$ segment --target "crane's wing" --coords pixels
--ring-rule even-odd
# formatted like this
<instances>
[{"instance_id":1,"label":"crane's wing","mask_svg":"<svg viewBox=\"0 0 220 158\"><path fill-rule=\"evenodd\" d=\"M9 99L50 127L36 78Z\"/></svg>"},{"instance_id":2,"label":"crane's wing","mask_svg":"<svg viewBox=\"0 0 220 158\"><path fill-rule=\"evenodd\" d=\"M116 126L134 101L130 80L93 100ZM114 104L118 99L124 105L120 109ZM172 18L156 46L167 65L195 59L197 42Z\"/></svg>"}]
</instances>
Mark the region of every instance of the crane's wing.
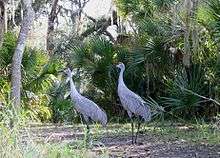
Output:
<instances>
[{"instance_id":1,"label":"crane's wing","mask_svg":"<svg viewBox=\"0 0 220 158\"><path fill-rule=\"evenodd\" d=\"M122 92L124 93L120 95L120 97L121 101L125 109L136 115L142 116L146 121L150 120L151 114L150 108L144 100L139 96L133 92L129 90L130 91Z\"/></svg>"},{"instance_id":2,"label":"crane's wing","mask_svg":"<svg viewBox=\"0 0 220 158\"><path fill-rule=\"evenodd\" d=\"M131 100L135 103L137 104L137 103L141 105L143 105L147 103L138 95L132 91L128 89L128 91L124 93L125 97Z\"/></svg>"},{"instance_id":3,"label":"crane's wing","mask_svg":"<svg viewBox=\"0 0 220 158\"><path fill-rule=\"evenodd\" d=\"M81 103L80 104L81 106L79 107L82 114L88 116L86 117L90 117L93 121L100 122L104 125L107 123L107 116L105 112L95 103L87 98L83 96L81 96L80 101Z\"/></svg>"}]
</instances>

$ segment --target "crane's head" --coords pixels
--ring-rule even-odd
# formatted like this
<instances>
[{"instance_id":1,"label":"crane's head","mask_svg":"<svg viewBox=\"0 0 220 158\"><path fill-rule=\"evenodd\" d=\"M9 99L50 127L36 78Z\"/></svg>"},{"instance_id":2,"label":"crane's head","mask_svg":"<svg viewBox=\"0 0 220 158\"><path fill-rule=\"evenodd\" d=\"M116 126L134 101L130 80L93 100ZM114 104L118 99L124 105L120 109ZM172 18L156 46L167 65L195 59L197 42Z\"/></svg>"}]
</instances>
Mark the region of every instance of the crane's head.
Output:
<instances>
[{"instance_id":1,"label":"crane's head","mask_svg":"<svg viewBox=\"0 0 220 158\"><path fill-rule=\"evenodd\" d=\"M67 84L70 80L71 78L72 80L73 73L70 68L67 68L67 69L63 71L66 76L67 76L66 82Z\"/></svg>"},{"instance_id":2,"label":"crane's head","mask_svg":"<svg viewBox=\"0 0 220 158\"><path fill-rule=\"evenodd\" d=\"M118 65L116 65L116 67L122 69L120 70L125 69L125 65L121 62L120 61Z\"/></svg>"}]
</instances>

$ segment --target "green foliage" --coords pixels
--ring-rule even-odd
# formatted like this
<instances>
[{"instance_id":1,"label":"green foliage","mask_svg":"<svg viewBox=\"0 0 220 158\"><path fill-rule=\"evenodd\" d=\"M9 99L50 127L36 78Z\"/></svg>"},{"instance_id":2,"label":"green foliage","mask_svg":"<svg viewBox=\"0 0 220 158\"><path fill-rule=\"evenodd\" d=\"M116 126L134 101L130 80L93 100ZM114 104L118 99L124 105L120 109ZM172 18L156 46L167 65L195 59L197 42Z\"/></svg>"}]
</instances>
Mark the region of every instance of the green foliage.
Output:
<instances>
[{"instance_id":1,"label":"green foliage","mask_svg":"<svg viewBox=\"0 0 220 158\"><path fill-rule=\"evenodd\" d=\"M193 122L194 123L179 121L172 120L170 121L160 122L158 123L154 122L149 125L146 129L146 132L157 136L161 136L163 140L168 141L172 140L176 141L177 139L182 141L186 141L190 143L197 144L202 144L200 143L209 144L219 144L220 140L219 133L220 131L216 124L211 123L207 123L202 120L198 120Z\"/></svg>"},{"instance_id":2,"label":"green foliage","mask_svg":"<svg viewBox=\"0 0 220 158\"><path fill-rule=\"evenodd\" d=\"M79 146L79 144L76 149L75 147L73 150L69 144L65 143L54 144L46 141L40 143L36 141L37 140L33 138L33 132L30 125L31 124L33 120L31 120L27 119L26 113L22 111L17 113L12 109L10 105L7 105L8 108L6 108L0 111L1 120L0 121L0 157L3 158L29 158L33 157L44 158L52 158L56 157L63 158L69 158L90 157L91 153L87 152L89 151L84 148L84 146ZM10 124L12 120L14 122L12 127L10 129ZM82 143L83 145L83 141L78 141L78 144Z\"/></svg>"},{"instance_id":3,"label":"green foliage","mask_svg":"<svg viewBox=\"0 0 220 158\"><path fill-rule=\"evenodd\" d=\"M59 122L72 122L76 120L76 113L73 108L74 106L72 101L64 98L65 97L66 87L64 84L61 83L57 85L52 86L54 87L50 89L49 94L51 98L51 100L49 104L50 109L51 107L52 112L52 116L51 120L56 123Z\"/></svg>"},{"instance_id":4,"label":"green foliage","mask_svg":"<svg viewBox=\"0 0 220 158\"><path fill-rule=\"evenodd\" d=\"M158 8L161 9L168 10L174 3L178 1L179 0L153 0L154 5Z\"/></svg>"},{"instance_id":5,"label":"green foliage","mask_svg":"<svg viewBox=\"0 0 220 158\"><path fill-rule=\"evenodd\" d=\"M45 52L41 50L28 48L26 46L24 53L22 63L22 100L24 109L24 113L25 113L31 118L37 120L46 121L51 120L52 116L52 111L49 106L51 99L49 95L47 94L53 85L58 79L55 77L58 76L58 72L64 67L64 63L60 60L56 58L50 58ZM0 81L0 102L4 107L10 99L10 83L9 76L10 78L10 73L8 68L12 60L12 57L16 46L16 42L17 38L15 37L13 33L7 33L4 37L4 41L2 46L0 49L0 61L1 59L0 72L1 76Z\"/></svg>"},{"instance_id":6,"label":"green foliage","mask_svg":"<svg viewBox=\"0 0 220 158\"><path fill-rule=\"evenodd\" d=\"M67 66L75 70L74 81L82 93L92 99L104 108L110 116L122 114L122 109L118 106L117 87L118 72L115 66L118 62L123 62L126 66L126 70L124 76L125 82L128 87L144 98L152 98L147 102L153 105L157 105L157 98L163 98L163 104L167 110L172 112L179 116L186 117L190 115L202 117L206 115L204 112L212 109L213 103L200 98L192 93L184 90L186 89L203 96L214 99L219 100L220 96L220 64L219 49L220 25L220 4L219 0L201 1L192 13L196 15L190 15L185 14L185 7L183 1L173 0L116 0L116 4L123 18L128 18L135 31L126 36L126 41L113 43L109 41L103 36L92 36L88 37L82 41L62 36L63 42L57 46L56 56L50 57L43 51L35 49L26 48L24 54L22 65L22 96L23 106L26 111L26 114L30 117L44 121L62 122L75 120L76 117L71 100L64 99L64 95L68 88L62 82L62 77L58 73ZM3 44L0 50L0 102L6 104L10 95L10 65L15 48L17 39L13 33L7 33L4 38ZM185 61L184 46L185 42L184 37L187 24L185 19L189 19L189 49L191 50L190 67L186 66ZM39 10L46 1L42 0L34 3L35 10Z\"/></svg>"},{"instance_id":7,"label":"green foliage","mask_svg":"<svg viewBox=\"0 0 220 158\"><path fill-rule=\"evenodd\" d=\"M151 18L154 16L154 12L163 11L168 12L169 10L175 2L178 2L178 0L116 0L116 4L119 9L119 10L123 16L132 15L136 20L146 18Z\"/></svg>"},{"instance_id":8,"label":"green foliage","mask_svg":"<svg viewBox=\"0 0 220 158\"><path fill-rule=\"evenodd\" d=\"M183 3L173 0L163 1L165 0L155 0L147 1L149 11L145 9L151 16L146 16L147 14L138 17L138 13L143 14L140 10L141 6L142 0L129 2L124 0L118 0L117 3L119 10L126 15L133 15L129 17L136 23L138 33L133 37L134 43L130 48L131 52L128 56L129 62L128 61L129 68L127 72L126 72L130 78L134 75L143 77L132 79L142 81L142 92L140 93L140 88L136 82L135 86L139 91L132 87L132 82L127 82L128 87L132 89L146 97L146 93L154 98L159 96L163 98L163 104L167 106L168 104L167 110L184 117L188 115L200 116L204 116L206 112L213 104L204 100L193 94L183 90L183 88L204 96L214 98L219 98L218 86L219 82L218 70L216 68L218 61L218 22L219 24L218 5L219 1L215 0L207 2L199 2L198 10L195 10L196 17L191 25L194 25L190 31L190 36L196 36L198 41L199 48L195 51L193 51L191 64L190 68L186 68L183 64L184 56L183 52L184 38L183 39L184 32L185 18L183 13L184 7ZM179 50L178 54L169 50L173 47ZM125 4L129 4L127 8ZM177 63L177 59L181 61ZM192 44L194 41L190 41ZM130 7L133 9L128 9Z\"/></svg>"},{"instance_id":9,"label":"green foliage","mask_svg":"<svg viewBox=\"0 0 220 158\"><path fill-rule=\"evenodd\" d=\"M190 90L195 93L202 95L205 95L207 91L208 85L204 84L207 82L205 82L206 80L204 71L201 66L197 65L196 64L193 68L191 76L187 78L186 72L180 73L182 74L177 74L177 75L174 80L167 80L167 93L169 97L162 97L164 105L174 113L184 117L188 118L192 116L196 117L200 115L201 116L202 103L206 103L206 100L203 100L197 96L187 91L185 91L185 89Z\"/></svg>"},{"instance_id":10,"label":"green foliage","mask_svg":"<svg viewBox=\"0 0 220 158\"><path fill-rule=\"evenodd\" d=\"M212 20L211 21L209 24L209 26L211 26L212 31L211 31L215 39L216 43L220 42L219 41L220 33L220 21L219 23L220 17L220 13L219 8L220 10L220 4L219 0L211 0L207 2L208 6L208 12L209 18L210 16Z\"/></svg>"},{"instance_id":11,"label":"green foliage","mask_svg":"<svg viewBox=\"0 0 220 158\"><path fill-rule=\"evenodd\" d=\"M121 12L123 16L126 16L130 14L135 15L137 17L141 17L152 16L152 8L153 10L152 2L149 0L117 0L116 2L117 6Z\"/></svg>"},{"instance_id":12,"label":"green foliage","mask_svg":"<svg viewBox=\"0 0 220 158\"><path fill-rule=\"evenodd\" d=\"M4 38L3 43L1 48L0 46L0 69L2 69L8 66L11 62L13 55L13 54L15 50L17 39L14 33L10 32L9 32L4 35Z\"/></svg>"},{"instance_id":13,"label":"green foliage","mask_svg":"<svg viewBox=\"0 0 220 158\"><path fill-rule=\"evenodd\" d=\"M115 97L116 87L115 76L116 78L116 69L114 65L114 64L116 60L116 53L114 49L113 44L101 37L92 37L80 45L71 45L71 47L70 51L72 52L71 57L73 59L71 62L72 66L77 69L77 72L83 74L83 79L82 77L80 81L84 80L88 81L88 87L89 89L94 87L98 89L96 90L101 90L101 93L97 93L97 95L103 94L102 97L111 99L109 98ZM94 97L94 94L91 95Z\"/></svg>"}]
</instances>

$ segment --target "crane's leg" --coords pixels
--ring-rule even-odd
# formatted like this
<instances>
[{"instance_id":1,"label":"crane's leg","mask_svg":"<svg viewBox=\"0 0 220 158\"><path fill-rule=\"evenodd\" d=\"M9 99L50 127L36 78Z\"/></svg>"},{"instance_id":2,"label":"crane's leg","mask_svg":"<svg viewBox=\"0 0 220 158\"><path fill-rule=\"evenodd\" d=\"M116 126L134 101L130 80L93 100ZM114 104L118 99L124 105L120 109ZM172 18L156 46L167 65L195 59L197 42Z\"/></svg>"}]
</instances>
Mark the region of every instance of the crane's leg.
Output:
<instances>
[{"instance_id":1,"label":"crane's leg","mask_svg":"<svg viewBox=\"0 0 220 158\"><path fill-rule=\"evenodd\" d=\"M141 124L141 121L139 117L138 119L138 123L137 130L135 138L135 141L133 142L137 143L137 140L140 128Z\"/></svg>"},{"instance_id":2,"label":"crane's leg","mask_svg":"<svg viewBox=\"0 0 220 158\"><path fill-rule=\"evenodd\" d=\"M132 144L134 144L134 122L132 118L131 119L132 134Z\"/></svg>"},{"instance_id":3,"label":"crane's leg","mask_svg":"<svg viewBox=\"0 0 220 158\"><path fill-rule=\"evenodd\" d=\"M86 125L86 130L85 139L86 147L88 147L90 142L90 133L89 122L89 118L87 116L83 116L84 120L84 122Z\"/></svg>"},{"instance_id":4,"label":"crane's leg","mask_svg":"<svg viewBox=\"0 0 220 158\"><path fill-rule=\"evenodd\" d=\"M90 142L90 130L89 125L90 124L86 123L86 129L87 127L85 140L86 142L86 147L88 147Z\"/></svg>"},{"instance_id":5,"label":"crane's leg","mask_svg":"<svg viewBox=\"0 0 220 158\"><path fill-rule=\"evenodd\" d=\"M133 114L129 111L127 111L128 115L131 120L131 124L132 132L132 144L134 144L134 121L132 117L133 117Z\"/></svg>"}]
</instances>

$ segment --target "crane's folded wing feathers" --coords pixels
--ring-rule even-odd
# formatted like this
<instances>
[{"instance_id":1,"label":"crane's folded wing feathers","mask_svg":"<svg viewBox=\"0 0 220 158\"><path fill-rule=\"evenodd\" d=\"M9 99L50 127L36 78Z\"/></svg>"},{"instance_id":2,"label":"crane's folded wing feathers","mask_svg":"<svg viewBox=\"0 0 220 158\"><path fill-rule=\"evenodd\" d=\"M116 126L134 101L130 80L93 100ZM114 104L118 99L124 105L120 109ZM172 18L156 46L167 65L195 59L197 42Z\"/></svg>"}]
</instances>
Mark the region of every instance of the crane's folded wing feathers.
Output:
<instances>
[{"instance_id":1,"label":"crane's folded wing feathers","mask_svg":"<svg viewBox=\"0 0 220 158\"><path fill-rule=\"evenodd\" d=\"M136 115L142 116L145 120L146 121L150 120L151 116L151 113L150 108L146 102L139 96L133 92L129 90L130 91L124 92L120 96L121 101L125 109L130 111L132 113Z\"/></svg>"},{"instance_id":2,"label":"crane's folded wing feathers","mask_svg":"<svg viewBox=\"0 0 220 158\"><path fill-rule=\"evenodd\" d=\"M107 116L105 112L99 107L98 106L97 104L87 98L82 96L81 101L82 102L83 102L82 106L81 107L81 113L82 111L83 115L85 115L89 117L94 121L96 122L100 122L102 125L106 125L107 123Z\"/></svg>"}]
</instances>

